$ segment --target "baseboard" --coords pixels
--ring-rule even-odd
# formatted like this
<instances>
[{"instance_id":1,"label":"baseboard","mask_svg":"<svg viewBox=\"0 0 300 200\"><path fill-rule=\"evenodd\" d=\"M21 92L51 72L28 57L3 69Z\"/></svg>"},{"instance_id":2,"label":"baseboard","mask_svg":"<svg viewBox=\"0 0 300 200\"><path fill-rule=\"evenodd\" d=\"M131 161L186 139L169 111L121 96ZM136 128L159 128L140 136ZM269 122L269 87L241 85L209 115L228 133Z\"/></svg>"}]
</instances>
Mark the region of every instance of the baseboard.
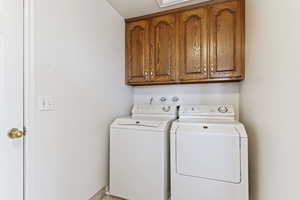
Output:
<instances>
[{"instance_id":1,"label":"baseboard","mask_svg":"<svg viewBox=\"0 0 300 200\"><path fill-rule=\"evenodd\" d=\"M90 200L101 200L105 195L106 191L106 187L105 187L102 189L93 196Z\"/></svg>"}]
</instances>

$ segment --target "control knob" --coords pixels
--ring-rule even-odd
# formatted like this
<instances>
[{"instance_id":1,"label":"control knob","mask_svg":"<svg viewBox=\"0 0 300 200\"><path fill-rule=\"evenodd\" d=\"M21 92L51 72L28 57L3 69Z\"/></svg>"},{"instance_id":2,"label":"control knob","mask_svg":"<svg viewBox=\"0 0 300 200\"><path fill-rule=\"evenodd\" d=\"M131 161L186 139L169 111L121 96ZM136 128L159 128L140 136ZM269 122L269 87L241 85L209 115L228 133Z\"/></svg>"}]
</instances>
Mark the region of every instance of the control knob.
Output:
<instances>
[{"instance_id":1,"label":"control knob","mask_svg":"<svg viewBox=\"0 0 300 200\"><path fill-rule=\"evenodd\" d=\"M220 106L218 109L219 112L222 113L227 113L228 112L228 108L225 106Z\"/></svg>"}]
</instances>

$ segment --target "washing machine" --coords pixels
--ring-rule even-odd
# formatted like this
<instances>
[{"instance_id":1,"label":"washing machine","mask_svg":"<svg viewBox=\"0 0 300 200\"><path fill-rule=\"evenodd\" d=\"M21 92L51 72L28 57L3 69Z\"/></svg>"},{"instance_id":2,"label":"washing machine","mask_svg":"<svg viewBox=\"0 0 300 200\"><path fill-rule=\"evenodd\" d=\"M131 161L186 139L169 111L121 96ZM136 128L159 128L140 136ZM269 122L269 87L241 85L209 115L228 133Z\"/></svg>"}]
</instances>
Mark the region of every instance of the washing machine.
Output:
<instances>
[{"instance_id":1,"label":"washing machine","mask_svg":"<svg viewBox=\"0 0 300 200\"><path fill-rule=\"evenodd\" d=\"M110 173L109 194L126 199L133 200L167 200L169 196L169 175L170 171L169 158L169 143L171 122L177 118L177 106L155 105L134 105L131 116L116 119L112 124L110 130Z\"/></svg>"},{"instance_id":2,"label":"washing machine","mask_svg":"<svg viewBox=\"0 0 300 200\"><path fill-rule=\"evenodd\" d=\"M191 106L181 106L179 112L179 119L174 122L171 129L171 200L249 200L248 187L248 138L244 126L239 122L235 120L235 116L234 107L230 105L211 106L203 105Z\"/></svg>"}]
</instances>

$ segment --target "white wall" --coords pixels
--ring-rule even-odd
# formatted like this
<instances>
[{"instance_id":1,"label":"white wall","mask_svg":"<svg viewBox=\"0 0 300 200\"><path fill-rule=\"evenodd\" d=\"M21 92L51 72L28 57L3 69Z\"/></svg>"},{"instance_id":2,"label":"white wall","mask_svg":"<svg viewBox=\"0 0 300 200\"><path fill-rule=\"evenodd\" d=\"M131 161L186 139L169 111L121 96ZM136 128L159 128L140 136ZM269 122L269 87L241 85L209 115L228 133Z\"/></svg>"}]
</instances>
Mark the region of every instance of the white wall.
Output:
<instances>
[{"instance_id":1,"label":"white wall","mask_svg":"<svg viewBox=\"0 0 300 200\"><path fill-rule=\"evenodd\" d=\"M251 188L252 200L281 200L300 199L299 187L300 173L300 159L299 155L300 149L299 114L300 110L299 107L300 97L299 92L300 80L299 76L300 72L299 46L300 42L300 33L299 14L300 2L296 0L283 1L275 0L246 0L246 80L241 85L241 117L247 128L249 134L250 140Z\"/></svg>"},{"instance_id":2,"label":"white wall","mask_svg":"<svg viewBox=\"0 0 300 200\"><path fill-rule=\"evenodd\" d=\"M234 105L236 109L237 116L238 118L239 100L239 83L212 83L208 84L195 84L173 85L151 86L144 86L134 87L134 102L138 104L149 104L151 97L155 97L154 98L153 104L161 104L160 99L162 97L167 97L167 104L172 104L172 97L176 96L180 98L178 104L208 104L206 105L215 104L230 104Z\"/></svg>"},{"instance_id":3,"label":"white wall","mask_svg":"<svg viewBox=\"0 0 300 200\"><path fill-rule=\"evenodd\" d=\"M127 18L136 17L148 14L155 13L180 7L199 3L207 1L208 0L198 0L186 1L182 3L171 6L163 7L165 8L160 8L157 2L157 0L130 0L129 4L128 1L124 0L106 0L125 18Z\"/></svg>"},{"instance_id":4,"label":"white wall","mask_svg":"<svg viewBox=\"0 0 300 200\"><path fill-rule=\"evenodd\" d=\"M33 39L33 58L32 63L34 74L31 78L31 86L34 91L33 102L34 112L29 115L28 124L29 132L26 143L26 152L27 176L26 189L28 193L26 197L29 200L87 200L108 183L108 126L115 117L129 113L132 102L132 89L124 84L124 25L122 17L110 7L106 1L98 0L32 0L34 10L31 10L34 18ZM37 100L39 96L52 96L56 104L56 111L42 112L38 109Z\"/></svg>"}]
</instances>

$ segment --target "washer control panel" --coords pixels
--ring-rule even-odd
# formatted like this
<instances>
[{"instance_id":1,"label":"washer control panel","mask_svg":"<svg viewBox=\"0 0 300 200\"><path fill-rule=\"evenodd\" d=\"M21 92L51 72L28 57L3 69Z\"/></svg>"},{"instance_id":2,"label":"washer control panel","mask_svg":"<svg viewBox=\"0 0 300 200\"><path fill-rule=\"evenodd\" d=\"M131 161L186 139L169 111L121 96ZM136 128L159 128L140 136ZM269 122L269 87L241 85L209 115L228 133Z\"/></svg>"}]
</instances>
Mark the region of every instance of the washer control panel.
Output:
<instances>
[{"instance_id":1,"label":"washer control panel","mask_svg":"<svg viewBox=\"0 0 300 200\"><path fill-rule=\"evenodd\" d=\"M132 114L159 114L163 115L168 114L175 115L177 111L177 110L176 106L162 105L134 105L134 106L132 110Z\"/></svg>"},{"instance_id":2,"label":"washer control panel","mask_svg":"<svg viewBox=\"0 0 300 200\"><path fill-rule=\"evenodd\" d=\"M218 108L218 111L221 113L227 113L229 111L227 106L223 106L225 105L221 106Z\"/></svg>"}]
</instances>

